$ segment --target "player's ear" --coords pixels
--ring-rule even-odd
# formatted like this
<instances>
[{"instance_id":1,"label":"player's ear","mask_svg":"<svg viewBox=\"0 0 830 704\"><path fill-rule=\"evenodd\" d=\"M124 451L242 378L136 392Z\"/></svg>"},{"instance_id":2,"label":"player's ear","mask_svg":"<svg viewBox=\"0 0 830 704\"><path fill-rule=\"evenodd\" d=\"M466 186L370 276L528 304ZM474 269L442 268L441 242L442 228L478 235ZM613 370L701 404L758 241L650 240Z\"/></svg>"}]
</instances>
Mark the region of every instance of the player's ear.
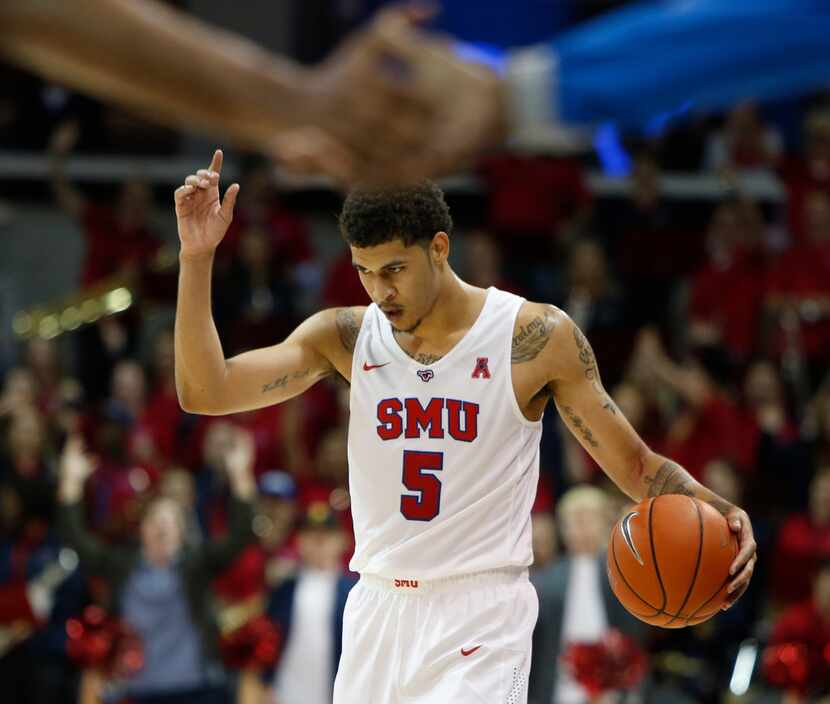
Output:
<instances>
[{"instance_id":1,"label":"player's ear","mask_svg":"<svg viewBox=\"0 0 830 704\"><path fill-rule=\"evenodd\" d=\"M438 231L434 236L430 245L428 253L431 261L434 265L440 265L448 259L450 248L448 234L442 231Z\"/></svg>"}]
</instances>

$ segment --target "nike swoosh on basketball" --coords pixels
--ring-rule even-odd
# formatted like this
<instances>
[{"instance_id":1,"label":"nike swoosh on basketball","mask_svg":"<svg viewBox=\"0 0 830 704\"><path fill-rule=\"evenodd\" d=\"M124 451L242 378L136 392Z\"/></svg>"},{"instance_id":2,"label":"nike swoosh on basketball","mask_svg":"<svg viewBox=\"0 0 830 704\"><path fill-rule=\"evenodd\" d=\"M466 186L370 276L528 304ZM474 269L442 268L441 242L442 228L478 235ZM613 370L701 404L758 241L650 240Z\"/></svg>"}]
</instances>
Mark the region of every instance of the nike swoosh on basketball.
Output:
<instances>
[{"instance_id":1,"label":"nike swoosh on basketball","mask_svg":"<svg viewBox=\"0 0 830 704\"><path fill-rule=\"evenodd\" d=\"M481 645L475 647L468 650L461 648L461 655L466 657L471 655L480 649Z\"/></svg>"},{"instance_id":2,"label":"nike swoosh on basketball","mask_svg":"<svg viewBox=\"0 0 830 704\"><path fill-rule=\"evenodd\" d=\"M389 364L389 362L381 364L371 365L370 365L366 362L364 362L363 366L363 370L366 371L371 371L371 370L383 367Z\"/></svg>"}]
</instances>

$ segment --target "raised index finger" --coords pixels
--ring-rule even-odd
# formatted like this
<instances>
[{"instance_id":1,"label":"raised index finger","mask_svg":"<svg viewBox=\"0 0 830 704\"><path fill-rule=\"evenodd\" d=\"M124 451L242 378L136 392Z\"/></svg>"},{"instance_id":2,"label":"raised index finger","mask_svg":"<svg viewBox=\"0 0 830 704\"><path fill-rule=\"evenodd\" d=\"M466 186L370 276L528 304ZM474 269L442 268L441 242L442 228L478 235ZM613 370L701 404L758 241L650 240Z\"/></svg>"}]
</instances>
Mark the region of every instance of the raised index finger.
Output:
<instances>
[{"instance_id":1,"label":"raised index finger","mask_svg":"<svg viewBox=\"0 0 830 704\"><path fill-rule=\"evenodd\" d=\"M211 163L208 170L218 173L222 172L221 171L223 160L223 153L221 149L217 149L214 153Z\"/></svg>"}]
</instances>

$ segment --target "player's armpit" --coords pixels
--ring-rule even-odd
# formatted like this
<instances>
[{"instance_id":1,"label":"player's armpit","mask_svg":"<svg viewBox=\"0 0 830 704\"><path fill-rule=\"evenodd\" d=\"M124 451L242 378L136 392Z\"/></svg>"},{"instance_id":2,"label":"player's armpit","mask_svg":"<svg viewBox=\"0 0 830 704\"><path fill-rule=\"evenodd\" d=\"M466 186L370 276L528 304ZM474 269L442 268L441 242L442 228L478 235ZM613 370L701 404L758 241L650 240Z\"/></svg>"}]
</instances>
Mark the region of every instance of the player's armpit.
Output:
<instances>
[{"instance_id":1,"label":"player's armpit","mask_svg":"<svg viewBox=\"0 0 830 704\"><path fill-rule=\"evenodd\" d=\"M546 355L550 372L549 387L563 422L585 449L619 487L631 497L639 500L643 495L642 470L644 460L651 452L614 402L603 386L597 362L589 341L576 324L563 312L557 311L558 322L551 337L550 350Z\"/></svg>"}]
</instances>

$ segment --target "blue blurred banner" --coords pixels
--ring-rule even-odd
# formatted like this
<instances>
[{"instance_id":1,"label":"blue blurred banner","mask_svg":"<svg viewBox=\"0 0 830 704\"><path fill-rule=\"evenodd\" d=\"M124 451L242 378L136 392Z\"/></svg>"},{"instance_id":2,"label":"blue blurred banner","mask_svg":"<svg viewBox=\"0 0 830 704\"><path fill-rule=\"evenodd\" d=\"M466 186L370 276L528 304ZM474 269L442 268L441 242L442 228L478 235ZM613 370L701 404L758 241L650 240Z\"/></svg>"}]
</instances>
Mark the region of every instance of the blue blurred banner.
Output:
<instances>
[{"instance_id":1,"label":"blue blurred banner","mask_svg":"<svg viewBox=\"0 0 830 704\"><path fill-rule=\"evenodd\" d=\"M558 58L559 114L567 122L592 124L611 119L624 126L643 127L661 113L679 110L685 105L704 110L721 109L745 98L774 99L816 90L830 83L830 3L826 0L675 0L671 2L648 2L609 14L579 26L557 37L552 44Z\"/></svg>"}]
</instances>

